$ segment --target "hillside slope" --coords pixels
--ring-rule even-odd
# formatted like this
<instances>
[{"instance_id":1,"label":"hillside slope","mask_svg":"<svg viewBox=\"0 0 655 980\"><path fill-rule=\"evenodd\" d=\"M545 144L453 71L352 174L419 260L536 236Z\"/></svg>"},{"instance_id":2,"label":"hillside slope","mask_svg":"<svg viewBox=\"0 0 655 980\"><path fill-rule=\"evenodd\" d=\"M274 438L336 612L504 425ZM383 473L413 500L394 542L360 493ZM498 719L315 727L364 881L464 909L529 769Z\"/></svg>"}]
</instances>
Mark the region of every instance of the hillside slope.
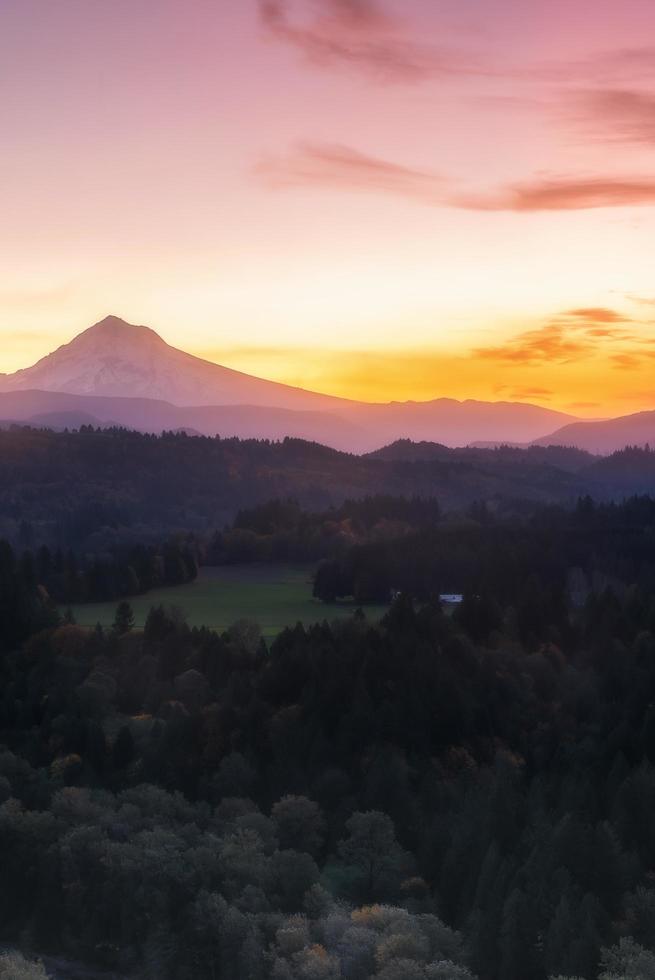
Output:
<instances>
[{"instance_id":1,"label":"hillside slope","mask_svg":"<svg viewBox=\"0 0 655 980\"><path fill-rule=\"evenodd\" d=\"M655 411L645 411L639 413L602 421L577 422L568 424L547 436L532 441L537 445L558 445L574 447L591 453L606 455L622 449L627 446L655 446Z\"/></svg>"}]
</instances>

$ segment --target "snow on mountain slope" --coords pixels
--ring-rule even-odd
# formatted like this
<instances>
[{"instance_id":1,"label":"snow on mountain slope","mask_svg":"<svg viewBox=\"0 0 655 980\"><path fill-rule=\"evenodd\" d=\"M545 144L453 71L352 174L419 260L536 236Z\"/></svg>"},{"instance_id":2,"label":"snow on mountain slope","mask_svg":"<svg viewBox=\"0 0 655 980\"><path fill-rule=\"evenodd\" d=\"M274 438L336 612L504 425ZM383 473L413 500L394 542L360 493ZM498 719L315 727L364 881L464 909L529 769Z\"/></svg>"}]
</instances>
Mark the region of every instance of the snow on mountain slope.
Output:
<instances>
[{"instance_id":1,"label":"snow on mountain slope","mask_svg":"<svg viewBox=\"0 0 655 980\"><path fill-rule=\"evenodd\" d=\"M144 326L134 326L114 316L108 316L30 367L0 378L0 391L31 390L61 391L73 394L162 399L177 405L215 405L244 404L308 410L338 405L342 400L250 376L188 354L169 345L154 331Z\"/></svg>"}]
</instances>

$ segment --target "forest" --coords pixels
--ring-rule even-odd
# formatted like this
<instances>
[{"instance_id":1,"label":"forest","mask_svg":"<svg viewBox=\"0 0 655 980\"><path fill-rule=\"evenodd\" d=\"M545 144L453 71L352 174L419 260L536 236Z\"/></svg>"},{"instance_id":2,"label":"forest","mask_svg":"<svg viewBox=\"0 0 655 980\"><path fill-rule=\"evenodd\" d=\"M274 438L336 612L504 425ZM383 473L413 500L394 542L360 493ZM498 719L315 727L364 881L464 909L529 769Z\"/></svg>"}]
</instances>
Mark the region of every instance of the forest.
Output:
<instances>
[{"instance_id":1,"label":"forest","mask_svg":"<svg viewBox=\"0 0 655 980\"><path fill-rule=\"evenodd\" d=\"M85 629L61 618L40 573L47 567L18 555L8 542L0 546L0 843L3 887L0 891L0 943L15 951L0 959L0 976L44 976L36 956L62 955L134 980L339 978L397 980L617 980L655 977L655 838L651 829L655 794L655 500L643 496L612 504L581 497L573 508L534 504L511 516L477 503L456 520L431 501L371 496L316 514L285 498L241 510L213 544L246 531L257 549L274 557L271 540L306 542L334 525L333 548L317 571L316 588L330 574L356 575L342 587L364 597L379 571L396 596L381 624L367 622L365 606L348 621L330 622L331 591L325 591L325 622L307 629L293 624L268 645L254 622L240 621L223 634L188 626L179 611L155 606L142 630L133 630L128 602L120 602L112 629ZM452 614L441 606L437 594L449 582L465 599Z\"/></svg>"},{"instance_id":2,"label":"forest","mask_svg":"<svg viewBox=\"0 0 655 980\"><path fill-rule=\"evenodd\" d=\"M197 561L192 539L186 542L179 539L166 542L160 547L143 544L112 552L78 556L70 548L65 554L59 548L53 553L45 544L34 552L27 550L20 555L18 573L25 582L38 583L54 602L61 604L112 600L117 598L137 595L158 587L184 584L193 581L197 575Z\"/></svg>"},{"instance_id":3,"label":"forest","mask_svg":"<svg viewBox=\"0 0 655 980\"><path fill-rule=\"evenodd\" d=\"M515 514L536 503L558 503L571 508L579 497L589 494L598 500L620 500L629 495L651 492L655 478L655 451L630 448L605 459L562 447L451 449L435 444L397 443L369 456L354 456L295 438L278 442L197 437L174 432L156 436L119 429L98 430L84 425L79 431L59 432L17 426L0 432L0 537L9 540L20 552L46 546L53 551L102 554L148 543L158 547L177 534L205 534L232 524L238 512L276 499L297 501L304 511L318 512L380 492L393 497L435 499L445 512L460 512L483 499L494 512Z\"/></svg>"}]
</instances>

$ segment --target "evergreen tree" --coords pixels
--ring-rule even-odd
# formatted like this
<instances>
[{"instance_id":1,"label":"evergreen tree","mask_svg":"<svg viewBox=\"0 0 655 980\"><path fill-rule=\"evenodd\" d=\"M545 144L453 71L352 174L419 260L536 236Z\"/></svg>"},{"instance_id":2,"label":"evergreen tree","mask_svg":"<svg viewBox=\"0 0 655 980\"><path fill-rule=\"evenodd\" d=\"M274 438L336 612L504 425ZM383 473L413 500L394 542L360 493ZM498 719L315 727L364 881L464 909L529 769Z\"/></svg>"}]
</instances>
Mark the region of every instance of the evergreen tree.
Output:
<instances>
[{"instance_id":1,"label":"evergreen tree","mask_svg":"<svg viewBox=\"0 0 655 980\"><path fill-rule=\"evenodd\" d=\"M119 603L116 610L113 626L113 630L118 636L122 636L133 629L135 620L133 611L131 605L125 600Z\"/></svg>"}]
</instances>

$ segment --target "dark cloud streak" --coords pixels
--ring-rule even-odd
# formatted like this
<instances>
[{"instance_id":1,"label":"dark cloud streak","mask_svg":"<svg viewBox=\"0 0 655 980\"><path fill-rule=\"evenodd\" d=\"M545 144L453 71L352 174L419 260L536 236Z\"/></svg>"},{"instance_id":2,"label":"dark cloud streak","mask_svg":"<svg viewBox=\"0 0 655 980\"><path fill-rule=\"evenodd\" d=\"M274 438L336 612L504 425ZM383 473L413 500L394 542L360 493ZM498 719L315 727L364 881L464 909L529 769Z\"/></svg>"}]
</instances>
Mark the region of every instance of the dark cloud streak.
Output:
<instances>
[{"instance_id":1,"label":"dark cloud streak","mask_svg":"<svg viewBox=\"0 0 655 980\"><path fill-rule=\"evenodd\" d=\"M272 37L297 49L311 62L324 67L348 68L362 72L388 83L412 83L452 74L486 74L483 66L455 51L444 50L417 41L406 35L401 24L388 17L380 6L372 0L322 0L318 16L298 21L288 0L257 0L261 23Z\"/></svg>"}]
</instances>

